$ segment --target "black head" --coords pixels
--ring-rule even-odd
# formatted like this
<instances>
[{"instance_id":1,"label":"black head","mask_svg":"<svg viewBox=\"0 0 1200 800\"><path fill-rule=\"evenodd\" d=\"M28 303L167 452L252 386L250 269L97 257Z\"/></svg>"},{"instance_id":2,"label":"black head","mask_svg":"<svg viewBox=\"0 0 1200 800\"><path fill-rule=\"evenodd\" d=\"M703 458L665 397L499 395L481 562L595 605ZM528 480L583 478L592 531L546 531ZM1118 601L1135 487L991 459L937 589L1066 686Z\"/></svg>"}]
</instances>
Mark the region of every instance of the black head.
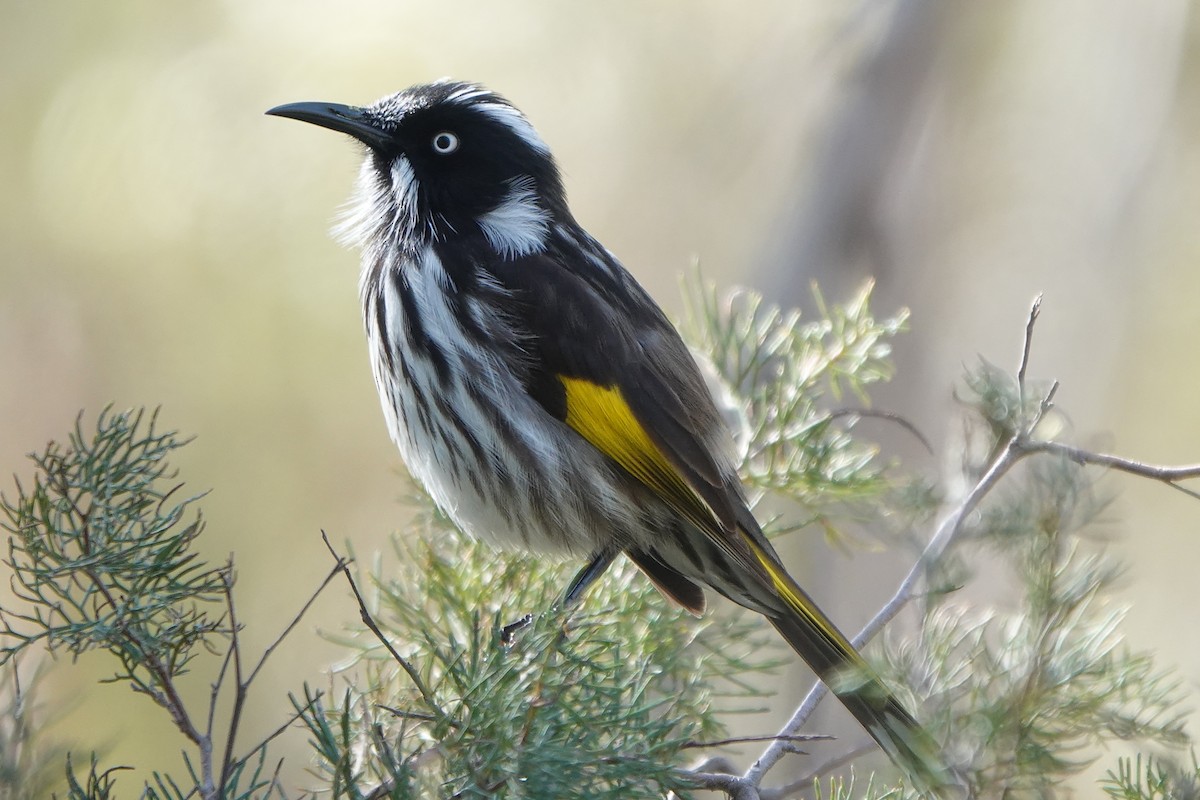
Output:
<instances>
[{"instance_id":1,"label":"black head","mask_svg":"<svg viewBox=\"0 0 1200 800\"><path fill-rule=\"evenodd\" d=\"M561 181L549 149L523 114L505 99L481 86L458 82L444 81L410 88L362 108L330 103L298 103L275 107L266 113L298 119L348 134L364 144L368 152L360 180L361 197L349 225L360 238L391 237L412 246L431 240L470 237L487 243L501 255L521 255L534 249L552 219L567 214Z\"/></svg>"}]
</instances>

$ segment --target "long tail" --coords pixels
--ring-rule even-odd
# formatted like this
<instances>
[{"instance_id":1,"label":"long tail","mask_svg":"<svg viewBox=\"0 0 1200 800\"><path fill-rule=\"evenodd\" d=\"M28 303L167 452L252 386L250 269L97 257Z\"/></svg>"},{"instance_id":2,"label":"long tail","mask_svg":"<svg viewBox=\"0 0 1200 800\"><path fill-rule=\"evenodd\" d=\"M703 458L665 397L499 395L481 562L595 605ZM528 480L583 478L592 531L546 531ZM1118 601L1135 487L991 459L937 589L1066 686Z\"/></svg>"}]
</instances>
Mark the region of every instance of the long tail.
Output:
<instances>
[{"instance_id":1,"label":"long tail","mask_svg":"<svg viewBox=\"0 0 1200 800\"><path fill-rule=\"evenodd\" d=\"M917 787L945 796L944 791L954 784L949 771L942 762L936 743L911 715L874 675L858 655L835 629L812 626L806 615L786 618L771 618L772 623L794 649L822 678L843 704ZM839 642L825 635L832 630Z\"/></svg>"},{"instance_id":2,"label":"long tail","mask_svg":"<svg viewBox=\"0 0 1200 800\"><path fill-rule=\"evenodd\" d=\"M945 764L940 750L932 738L884 685L847 639L787 573L773 553L759 546L753 537L747 537L757 558L766 570L777 594L784 602L789 613L767 617L797 653L831 689L843 704L917 787L941 797L959 797L964 793L960 783Z\"/></svg>"}]
</instances>

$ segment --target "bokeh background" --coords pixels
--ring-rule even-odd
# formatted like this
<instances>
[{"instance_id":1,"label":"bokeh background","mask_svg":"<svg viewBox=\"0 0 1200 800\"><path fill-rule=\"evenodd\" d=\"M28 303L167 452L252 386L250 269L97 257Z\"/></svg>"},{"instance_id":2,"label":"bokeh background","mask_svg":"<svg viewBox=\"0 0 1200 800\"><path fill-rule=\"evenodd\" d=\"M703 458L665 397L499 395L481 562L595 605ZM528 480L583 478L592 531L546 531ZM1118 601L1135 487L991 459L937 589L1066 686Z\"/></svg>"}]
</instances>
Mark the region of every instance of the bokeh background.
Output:
<instances>
[{"instance_id":1,"label":"bokeh background","mask_svg":"<svg viewBox=\"0 0 1200 800\"><path fill-rule=\"evenodd\" d=\"M1030 374L1062 380L1059 396L1077 442L1164 464L1200 461L1200 354L1200 8L1187 0L1012 0L982 4L934 0L798 3L794 0L567 3L442 1L107 3L66 1L0 5L0 472L29 474L23 455L64 434L80 409L161 405L163 422L198 437L178 458L191 488L209 488L205 553L214 560L235 552L248 651L270 643L329 567L319 529L370 555L404 522L399 461L388 442L368 370L356 296L357 260L326 233L357 169L356 147L330 133L261 114L273 104L307 99L363 103L413 83L449 75L492 85L525 110L557 153L577 217L619 255L669 310L680 310L679 276L697 258L715 281L752 285L787 303L810 304L813 279L835 302L874 275L880 312L911 307L913 321L897 352L899 375L877 402L920 426L943 456L898 452L932 475L955 457L954 381L976 356L1015 366L1029 300L1046 293ZM1200 663L1192 592L1200 548L1200 504L1159 485L1113 476L1104 485L1120 495L1108 515L1129 571L1120 600L1133 606L1124 632L1133 646L1153 650L1195 690ZM101 661L56 667L51 694L71 706L57 729L83 746L108 745L110 762L174 769L179 743L163 714L117 687L93 688ZM318 635L355 618L339 587L278 653L251 706L245 743L274 728L288 710L281 691L317 682L340 651ZM896 556L847 559L813 537L793 543L796 572L851 630L889 593ZM793 680L772 714L743 724L756 733L772 731L801 686Z\"/></svg>"}]
</instances>

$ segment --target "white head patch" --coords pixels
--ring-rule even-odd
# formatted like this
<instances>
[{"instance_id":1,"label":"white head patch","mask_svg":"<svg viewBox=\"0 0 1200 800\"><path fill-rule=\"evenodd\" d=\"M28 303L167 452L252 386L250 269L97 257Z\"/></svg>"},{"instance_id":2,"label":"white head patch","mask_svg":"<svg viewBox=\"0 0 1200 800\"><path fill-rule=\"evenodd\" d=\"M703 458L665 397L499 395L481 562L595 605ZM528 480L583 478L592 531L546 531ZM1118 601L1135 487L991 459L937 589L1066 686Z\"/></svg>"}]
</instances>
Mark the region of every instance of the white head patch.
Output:
<instances>
[{"instance_id":1,"label":"white head patch","mask_svg":"<svg viewBox=\"0 0 1200 800\"><path fill-rule=\"evenodd\" d=\"M543 248L549 229L550 215L538 202L532 178L525 176L510 182L508 192L497 206L480 217L478 223L489 243L498 254L509 259L527 255Z\"/></svg>"},{"instance_id":2,"label":"white head patch","mask_svg":"<svg viewBox=\"0 0 1200 800\"><path fill-rule=\"evenodd\" d=\"M446 97L447 101L469 105L495 121L504 125L529 146L544 154L550 154L550 149L527 118L517 109L490 91L478 86L467 84L462 86Z\"/></svg>"},{"instance_id":3,"label":"white head patch","mask_svg":"<svg viewBox=\"0 0 1200 800\"><path fill-rule=\"evenodd\" d=\"M550 149L527 118L519 111L510 105L494 102L482 102L475 105L476 109L506 126L523 141L532 148L543 154L549 155Z\"/></svg>"}]
</instances>

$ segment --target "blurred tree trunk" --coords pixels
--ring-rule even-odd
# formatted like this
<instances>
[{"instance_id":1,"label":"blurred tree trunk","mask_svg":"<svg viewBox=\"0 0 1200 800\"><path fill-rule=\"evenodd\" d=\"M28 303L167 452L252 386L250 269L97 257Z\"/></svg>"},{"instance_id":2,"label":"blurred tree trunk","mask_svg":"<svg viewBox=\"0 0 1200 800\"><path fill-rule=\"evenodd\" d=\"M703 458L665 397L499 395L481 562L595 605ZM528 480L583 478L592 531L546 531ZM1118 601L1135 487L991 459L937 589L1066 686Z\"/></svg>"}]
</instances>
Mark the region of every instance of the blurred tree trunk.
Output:
<instances>
[{"instance_id":1,"label":"blurred tree trunk","mask_svg":"<svg viewBox=\"0 0 1200 800\"><path fill-rule=\"evenodd\" d=\"M886 184L911 156L910 132L929 121L929 90L948 17L958 12L960 5L944 0L906 0L898 3L877 48L859 68L856 79L844 89L844 106L831 120L815 150L810 180L796 182L796 195L783 201L784 210L762 264L765 288L784 305L807 305L811 300L808 283L815 280L830 297L842 297L873 276L886 292L893 270L888 253L890 245L879 221Z\"/></svg>"}]
</instances>

